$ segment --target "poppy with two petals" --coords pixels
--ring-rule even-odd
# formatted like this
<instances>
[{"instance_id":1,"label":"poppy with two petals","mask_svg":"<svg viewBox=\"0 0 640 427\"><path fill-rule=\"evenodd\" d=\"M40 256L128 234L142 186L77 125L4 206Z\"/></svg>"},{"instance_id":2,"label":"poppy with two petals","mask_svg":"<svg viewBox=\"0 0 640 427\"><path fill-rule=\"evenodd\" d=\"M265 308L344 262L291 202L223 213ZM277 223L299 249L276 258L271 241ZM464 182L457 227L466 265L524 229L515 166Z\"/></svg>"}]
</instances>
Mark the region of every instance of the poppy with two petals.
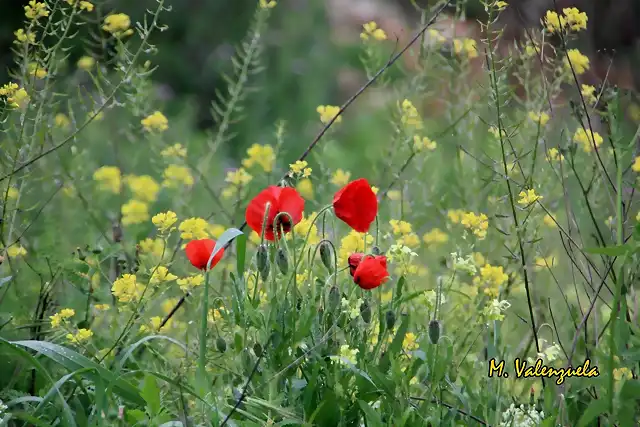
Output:
<instances>
[{"instance_id":1,"label":"poppy with two petals","mask_svg":"<svg viewBox=\"0 0 640 427\"><path fill-rule=\"evenodd\" d=\"M369 183L366 179L361 178L351 182L345 186L334 195L333 202L333 206L336 217L346 223L354 230L361 233L368 232L371 225L375 219L378 212L378 200Z\"/></svg>"},{"instance_id":2,"label":"poppy with two petals","mask_svg":"<svg viewBox=\"0 0 640 427\"><path fill-rule=\"evenodd\" d=\"M353 276L354 283L355 283L361 288L367 290L373 289L385 283L390 278L387 268L387 258L383 255L372 256L371 254L366 256L362 256L355 269Z\"/></svg>"},{"instance_id":3,"label":"poppy with two petals","mask_svg":"<svg viewBox=\"0 0 640 427\"><path fill-rule=\"evenodd\" d=\"M213 239L201 239L197 240L193 240L188 243L185 248L185 252L187 257L193 266L201 270L207 269L206 268L208 261L215 247L216 243ZM224 249L222 247L214 257L209 268L213 268L222 258L224 254Z\"/></svg>"},{"instance_id":4,"label":"poppy with two petals","mask_svg":"<svg viewBox=\"0 0 640 427\"><path fill-rule=\"evenodd\" d=\"M265 239L269 241L274 241L276 234L280 237L281 229L286 235L297 224L301 221L305 204L304 200L294 188L289 187L269 186L252 199L248 205L245 214L245 219L249 227L260 235L263 229L263 223L265 219L265 212L268 208L267 224L265 226ZM274 221L279 214L278 222L276 225L276 233L274 230ZM286 213L289 215L280 215L280 213Z\"/></svg>"}]
</instances>

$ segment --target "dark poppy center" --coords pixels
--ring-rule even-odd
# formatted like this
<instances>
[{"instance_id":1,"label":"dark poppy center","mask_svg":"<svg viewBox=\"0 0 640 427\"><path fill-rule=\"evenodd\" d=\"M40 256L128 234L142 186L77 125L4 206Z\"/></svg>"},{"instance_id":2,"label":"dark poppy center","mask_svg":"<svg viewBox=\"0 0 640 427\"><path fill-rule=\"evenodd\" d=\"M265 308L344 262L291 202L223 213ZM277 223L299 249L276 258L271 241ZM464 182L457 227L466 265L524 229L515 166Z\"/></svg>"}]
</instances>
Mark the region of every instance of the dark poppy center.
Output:
<instances>
[{"instance_id":1,"label":"dark poppy center","mask_svg":"<svg viewBox=\"0 0 640 427\"><path fill-rule=\"evenodd\" d=\"M284 215L281 215L276 222L276 229L278 232L282 230L286 233L287 233L291 230L292 226L292 224L288 216Z\"/></svg>"}]
</instances>

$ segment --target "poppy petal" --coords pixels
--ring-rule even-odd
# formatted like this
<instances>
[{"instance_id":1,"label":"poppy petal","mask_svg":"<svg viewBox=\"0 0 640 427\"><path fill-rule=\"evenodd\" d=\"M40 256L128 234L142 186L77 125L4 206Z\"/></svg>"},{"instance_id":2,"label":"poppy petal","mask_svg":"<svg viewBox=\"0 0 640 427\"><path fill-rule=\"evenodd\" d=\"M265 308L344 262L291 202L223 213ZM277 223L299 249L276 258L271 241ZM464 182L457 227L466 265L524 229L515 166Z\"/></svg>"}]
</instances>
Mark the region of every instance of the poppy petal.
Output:
<instances>
[{"instance_id":1,"label":"poppy petal","mask_svg":"<svg viewBox=\"0 0 640 427\"><path fill-rule=\"evenodd\" d=\"M378 212L378 200L370 185L366 179L361 178L349 183L334 195L333 206L336 216L356 231L361 233L368 232L372 223L375 219Z\"/></svg>"},{"instance_id":2,"label":"poppy petal","mask_svg":"<svg viewBox=\"0 0 640 427\"><path fill-rule=\"evenodd\" d=\"M369 256L362 259L355 271L353 279L356 284L363 289L368 290L376 288L386 282L389 278L389 274L386 267L386 257L382 256L373 257Z\"/></svg>"},{"instance_id":3,"label":"poppy petal","mask_svg":"<svg viewBox=\"0 0 640 427\"><path fill-rule=\"evenodd\" d=\"M209 258L215 247L215 241L211 239L202 239L198 240L193 240L188 243L185 248L185 252L187 257L193 266L199 269L203 270L206 268ZM224 249L222 248L214 257L211 263L211 269L220 261L224 254Z\"/></svg>"},{"instance_id":4,"label":"poppy petal","mask_svg":"<svg viewBox=\"0 0 640 427\"><path fill-rule=\"evenodd\" d=\"M269 211L267 220L267 224L272 224L278 212L278 199L280 195L281 188L276 186L270 186L263 190L250 201L245 212L245 219L249 227L259 235L262 235L263 222L267 205L269 205ZM265 239L272 241L274 240L274 235L272 227L267 226L265 230Z\"/></svg>"}]
</instances>

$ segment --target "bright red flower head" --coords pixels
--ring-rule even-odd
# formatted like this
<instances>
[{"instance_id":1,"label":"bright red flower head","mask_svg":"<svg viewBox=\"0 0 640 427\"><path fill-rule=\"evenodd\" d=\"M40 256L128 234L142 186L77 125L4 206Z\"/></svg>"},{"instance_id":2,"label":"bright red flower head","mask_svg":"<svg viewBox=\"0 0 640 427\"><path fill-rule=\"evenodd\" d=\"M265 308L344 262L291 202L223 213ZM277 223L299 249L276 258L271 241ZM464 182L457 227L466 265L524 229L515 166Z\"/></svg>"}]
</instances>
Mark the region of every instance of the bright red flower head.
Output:
<instances>
[{"instance_id":1,"label":"bright red flower head","mask_svg":"<svg viewBox=\"0 0 640 427\"><path fill-rule=\"evenodd\" d=\"M211 239L201 239L199 240L193 240L188 243L185 248L185 252L187 257L193 266L202 270L206 269L208 261L215 247L216 242ZM212 268L220 261L224 254L224 248L221 248L212 260L210 268Z\"/></svg>"},{"instance_id":2,"label":"bright red flower head","mask_svg":"<svg viewBox=\"0 0 640 427\"><path fill-rule=\"evenodd\" d=\"M333 206L336 216L347 224L356 231L362 233L369 231L370 225L374 221L378 211L378 200L370 185L366 179L362 178L351 182L336 193L333 200Z\"/></svg>"},{"instance_id":3,"label":"bright red flower head","mask_svg":"<svg viewBox=\"0 0 640 427\"><path fill-rule=\"evenodd\" d=\"M267 222L265 229L265 239L269 241L275 241L275 236L273 224L276 217L279 213L287 212L291 217L290 219L287 215L280 215L276 229L279 235L281 227L285 233L288 233L295 225L301 221L304 208L304 200L294 188L288 187L269 186L252 199L249 203L246 210L245 217L247 223L250 228L260 235L262 233L263 223L267 206L269 207Z\"/></svg>"},{"instance_id":4,"label":"bright red flower head","mask_svg":"<svg viewBox=\"0 0 640 427\"><path fill-rule=\"evenodd\" d=\"M353 279L356 284L363 289L368 290L373 289L383 284L389 279L389 274L387 270L387 261L386 256L382 255L376 256L367 256L362 258L357 267L353 276Z\"/></svg>"},{"instance_id":5,"label":"bright red flower head","mask_svg":"<svg viewBox=\"0 0 640 427\"><path fill-rule=\"evenodd\" d=\"M358 266L362 260L362 259L364 255L363 253L352 253L348 258L348 263L350 274L353 277Z\"/></svg>"}]
</instances>

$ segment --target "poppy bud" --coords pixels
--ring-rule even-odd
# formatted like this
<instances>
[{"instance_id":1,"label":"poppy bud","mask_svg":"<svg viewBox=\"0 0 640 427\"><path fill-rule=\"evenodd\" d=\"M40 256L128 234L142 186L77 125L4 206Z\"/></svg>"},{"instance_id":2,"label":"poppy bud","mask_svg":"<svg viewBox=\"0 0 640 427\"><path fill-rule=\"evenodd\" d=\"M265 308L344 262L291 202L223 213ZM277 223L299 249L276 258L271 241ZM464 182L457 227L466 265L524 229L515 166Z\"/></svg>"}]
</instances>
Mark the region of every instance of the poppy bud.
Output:
<instances>
[{"instance_id":1,"label":"poppy bud","mask_svg":"<svg viewBox=\"0 0 640 427\"><path fill-rule=\"evenodd\" d=\"M331 254L330 244L328 242L324 241L320 244L320 247L319 249L322 262L326 268L330 271L333 271L332 259Z\"/></svg>"},{"instance_id":2,"label":"poppy bud","mask_svg":"<svg viewBox=\"0 0 640 427\"><path fill-rule=\"evenodd\" d=\"M258 249L256 254L256 258L257 268L261 274L264 269L268 269L268 256L267 249L266 245L262 244L258 247Z\"/></svg>"},{"instance_id":3,"label":"poppy bud","mask_svg":"<svg viewBox=\"0 0 640 427\"><path fill-rule=\"evenodd\" d=\"M86 257L80 247L77 247L76 249L78 256L79 260L84 261L86 260Z\"/></svg>"},{"instance_id":4,"label":"poppy bud","mask_svg":"<svg viewBox=\"0 0 640 427\"><path fill-rule=\"evenodd\" d=\"M430 340L432 344L437 344L439 340L441 332L440 322L437 320L432 320L429 322L428 329L428 335Z\"/></svg>"},{"instance_id":5,"label":"poppy bud","mask_svg":"<svg viewBox=\"0 0 640 427\"><path fill-rule=\"evenodd\" d=\"M362 318L365 323L369 324L371 320L372 312L371 307L367 299L360 306L360 313Z\"/></svg>"},{"instance_id":6,"label":"poppy bud","mask_svg":"<svg viewBox=\"0 0 640 427\"><path fill-rule=\"evenodd\" d=\"M394 327L396 319L395 313L391 310L388 310L385 315L385 321L387 330L391 330Z\"/></svg>"},{"instance_id":7,"label":"poppy bud","mask_svg":"<svg viewBox=\"0 0 640 427\"><path fill-rule=\"evenodd\" d=\"M340 302L341 297L340 296L340 292L337 286L332 286L329 292L328 301L328 306L329 310L333 310L337 307Z\"/></svg>"},{"instance_id":8,"label":"poppy bud","mask_svg":"<svg viewBox=\"0 0 640 427\"><path fill-rule=\"evenodd\" d=\"M266 282L269 276L270 268L270 264L268 263L266 263L264 267L260 272L260 275L263 281Z\"/></svg>"},{"instance_id":9,"label":"poppy bud","mask_svg":"<svg viewBox=\"0 0 640 427\"><path fill-rule=\"evenodd\" d=\"M257 357L261 357L263 353L263 349L261 345L260 344L256 342L253 347L253 350L255 354Z\"/></svg>"},{"instance_id":10,"label":"poppy bud","mask_svg":"<svg viewBox=\"0 0 640 427\"><path fill-rule=\"evenodd\" d=\"M226 341L221 337L218 337L216 340L216 347L219 352L223 353L226 351L227 347Z\"/></svg>"},{"instance_id":11,"label":"poppy bud","mask_svg":"<svg viewBox=\"0 0 640 427\"><path fill-rule=\"evenodd\" d=\"M379 247L375 246L373 246L371 250L371 252L374 256L381 255L382 255L382 252Z\"/></svg>"},{"instance_id":12,"label":"poppy bud","mask_svg":"<svg viewBox=\"0 0 640 427\"><path fill-rule=\"evenodd\" d=\"M287 255L283 248L279 248L277 252L276 259L276 263L282 274L285 275L288 273L288 269L289 267Z\"/></svg>"}]
</instances>

